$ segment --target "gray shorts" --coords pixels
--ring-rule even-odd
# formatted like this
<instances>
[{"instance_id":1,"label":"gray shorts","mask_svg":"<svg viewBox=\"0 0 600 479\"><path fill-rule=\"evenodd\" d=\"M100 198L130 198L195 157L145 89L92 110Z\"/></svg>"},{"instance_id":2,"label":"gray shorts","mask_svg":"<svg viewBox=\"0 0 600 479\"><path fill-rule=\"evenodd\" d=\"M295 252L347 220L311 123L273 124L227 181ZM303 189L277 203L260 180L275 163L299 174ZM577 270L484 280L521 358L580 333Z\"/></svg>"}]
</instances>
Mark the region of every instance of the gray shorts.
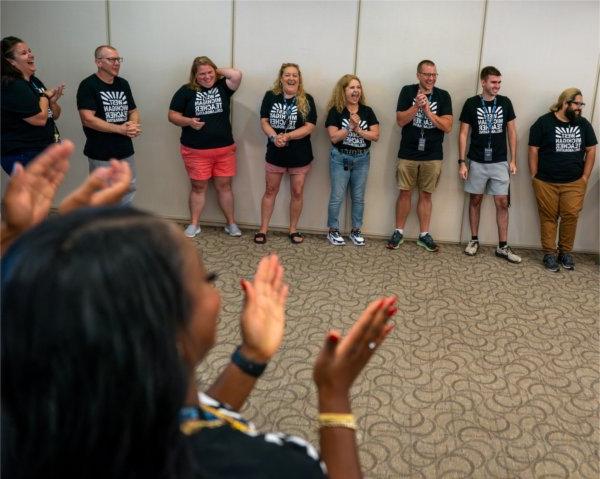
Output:
<instances>
[{"instance_id":1,"label":"gray shorts","mask_svg":"<svg viewBox=\"0 0 600 479\"><path fill-rule=\"evenodd\" d=\"M510 174L507 162L489 163L482 163L470 161L468 175L464 185L464 191L473 194L502 195L509 195Z\"/></svg>"}]
</instances>

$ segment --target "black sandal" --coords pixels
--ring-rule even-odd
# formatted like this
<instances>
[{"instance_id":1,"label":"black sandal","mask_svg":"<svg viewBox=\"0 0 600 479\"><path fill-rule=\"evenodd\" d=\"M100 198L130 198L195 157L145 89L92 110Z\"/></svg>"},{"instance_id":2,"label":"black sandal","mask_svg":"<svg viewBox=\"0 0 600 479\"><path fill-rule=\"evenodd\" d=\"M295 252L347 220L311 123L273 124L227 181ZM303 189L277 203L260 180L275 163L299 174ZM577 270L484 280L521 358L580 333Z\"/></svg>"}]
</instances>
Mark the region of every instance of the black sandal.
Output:
<instances>
[{"instance_id":1,"label":"black sandal","mask_svg":"<svg viewBox=\"0 0 600 479\"><path fill-rule=\"evenodd\" d=\"M256 232L254 236L254 243L259 244L265 244L267 242L267 238L265 233L260 232Z\"/></svg>"},{"instance_id":2,"label":"black sandal","mask_svg":"<svg viewBox=\"0 0 600 479\"><path fill-rule=\"evenodd\" d=\"M304 239L303 235L300 232L296 231L297 232L290 233L289 236L290 240L292 244L297 245L303 243Z\"/></svg>"}]
</instances>

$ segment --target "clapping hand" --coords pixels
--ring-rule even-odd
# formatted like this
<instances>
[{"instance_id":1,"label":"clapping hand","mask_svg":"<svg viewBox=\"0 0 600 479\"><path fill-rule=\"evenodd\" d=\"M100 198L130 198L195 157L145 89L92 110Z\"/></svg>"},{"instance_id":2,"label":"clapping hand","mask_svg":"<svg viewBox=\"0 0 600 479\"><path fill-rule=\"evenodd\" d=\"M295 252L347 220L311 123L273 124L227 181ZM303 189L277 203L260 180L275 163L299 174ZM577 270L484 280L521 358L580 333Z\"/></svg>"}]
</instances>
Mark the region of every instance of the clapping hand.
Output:
<instances>
[{"instance_id":1,"label":"clapping hand","mask_svg":"<svg viewBox=\"0 0 600 479\"><path fill-rule=\"evenodd\" d=\"M65 84L60 84L49 90L46 90L45 92L48 99L50 103L56 103L63 95L65 87Z\"/></svg>"},{"instance_id":2,"label":"clapping hand","mask_svg":"<svg viewBox=\"0 0 600 479\"><path fill-rule=\"evenodd\" d=\"M199 118L192 118L190 123L189 125L192 129L196 130L200 130L205 124L205 122L200 120Z\"/></svg>"},{"instance_id":3,"label":"clapping hand","mask_svg":"<svg viewBox=\"0 0 600 479\"><path fill-rule=\"evenodd\" d=\"M277 351L283 338L285 322L285 305L288 294L288 286L283 280L284 269L276 255L271 255L263 258L258 265L254 278L250 281L242 279L241 284L245 294L245 301L241 318L241 329L242 341L241 352L244 357L259 363L266 363Z\"/></svg>"}]
</instances>

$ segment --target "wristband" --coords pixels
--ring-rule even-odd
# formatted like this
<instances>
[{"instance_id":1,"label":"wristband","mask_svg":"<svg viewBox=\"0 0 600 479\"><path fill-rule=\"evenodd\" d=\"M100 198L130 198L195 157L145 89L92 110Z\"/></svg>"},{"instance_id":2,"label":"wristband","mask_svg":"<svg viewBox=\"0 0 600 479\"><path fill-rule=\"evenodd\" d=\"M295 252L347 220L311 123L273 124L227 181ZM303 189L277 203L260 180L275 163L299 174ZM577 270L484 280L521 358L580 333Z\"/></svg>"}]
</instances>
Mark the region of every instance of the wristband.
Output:
<instances>
[{"instance_id":1,"label":"wristband","mask_svg":"<svg viewBox=\"0 0 600 479\"><path fill-rule=\"evenodd\" d=\"M260 377L263 373L267 367L267 363L258 363L251 361L243 356L240 350L242 346L238 346L234 352L231 357L231 361L237 366L245 373L256 378Z\"/></svg>"},{"instance_id":2,"label":"wristband","mask_svg":"<svg viewBox=\"0 0 600 479\"><path fill-rule=\"evenodd\" d=\"M320 428L327 427L341 427L350 429L355 430L357 429L356 421L353 414L331 413L320 413L318 420Z\"/></svg>"},{"instance_id":3,"label":"wristband","mask_svg":"<svg viewBox=\"0 0 600 479\"><path fill-rule=\"evenodd\" d=\"M268 140L272 143L274 143L276 139L276 136L274 135L270 136L269 135Z\"/></svg>"},{"instance_id":4,"label":"wristband","mask_svg":"<svg viewBox=\"0 0 600 479\"><path fill-rule=\"evenodd\" d=\"M466 163L464 159L459 159L458 162L458 164Z\"/></svg>"}]
</instances>

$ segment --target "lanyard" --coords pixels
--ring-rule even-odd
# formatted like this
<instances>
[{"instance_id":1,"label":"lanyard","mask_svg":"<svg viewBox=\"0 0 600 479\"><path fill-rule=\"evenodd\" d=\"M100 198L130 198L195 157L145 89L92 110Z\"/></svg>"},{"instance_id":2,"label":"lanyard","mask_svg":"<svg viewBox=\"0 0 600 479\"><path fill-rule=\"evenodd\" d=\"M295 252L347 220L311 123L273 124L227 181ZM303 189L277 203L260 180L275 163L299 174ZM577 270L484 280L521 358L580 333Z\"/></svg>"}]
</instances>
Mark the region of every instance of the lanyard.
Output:
<instances>
[{"instance_id":1,"label":"lanyard","mask_svg":"<svg viewBox=\"0 0 600 479\"><path fill-rule=\"evenodd\" d=\"M419 110L422 116L421 120L421 126L420 135L423 139L425 135L424 136L425 131L424 126L426 119L427 119L425 114L421 108L419 108ZM428 102L431 103L431 101L433 93L433 88L432 91L428 96Z\"/></svg>"},{"instance_id":2,"label":"lanyard","mask_svg":"<svg viewBox=\"0 0 600 479\"><path fill-rule=\"evenodd\" d=\"M490 112L488 114L488 111L482 94L480 97L482 105L483 115L487 125L488 129L489 136L488 143L488 148L491 148L492 138L492 130L496 113L496 105L497 97L494 97L493 105Z\"/></svg>"},{"instance_id":3,"label":"lanyard","mask_svg":"<svg viewBox=\"0 0 600 479\"><path fill-rule=\"evenodd\" d=\"M287 103L285 98L285 96L283 100L285 105L284 114L284 122L285 128L284 132L287 133L288 128L290 127L289 122L291 118L291 116L292 110L296 103L296 97L293 97L289 103Z\"/></svg>"}]
</instances>

